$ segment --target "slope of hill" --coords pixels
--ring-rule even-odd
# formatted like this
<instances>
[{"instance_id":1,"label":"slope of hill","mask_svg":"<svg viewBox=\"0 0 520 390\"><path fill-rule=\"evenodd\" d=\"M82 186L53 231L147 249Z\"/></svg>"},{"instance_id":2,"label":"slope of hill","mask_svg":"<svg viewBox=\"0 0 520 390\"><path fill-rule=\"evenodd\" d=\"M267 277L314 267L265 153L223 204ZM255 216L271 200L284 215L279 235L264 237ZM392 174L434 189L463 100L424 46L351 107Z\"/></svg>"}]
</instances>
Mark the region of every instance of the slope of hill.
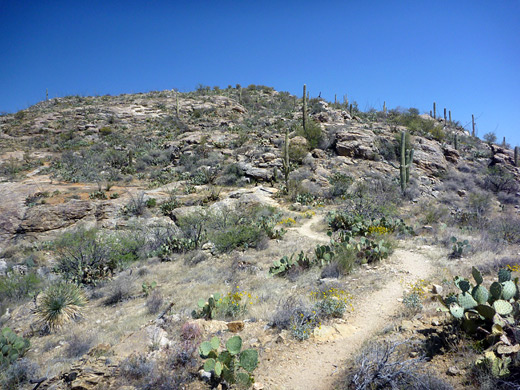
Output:
<instances>
[{"instance_id":1,"label":"slope of hill","mask_svg":"<svg viewBox=\"0 0 520 390\"><path fill-rule=\"evenodd\" d=\"M448 281L456 274L468 277L473 264L481 266L486 283L494 271L507 265L517 273L520 238L519 193L520 170L513 151L503 146L484 143L454 122L419 114L415 109L361 112L355 104L330 103L319 99L303 100L265 86L234 87L216 91L203 87L189 93L166 91L132 95L87 97L72 96L45 101L17 113L0 116L0 190L3 201L0 207L0 323L31 342L24 359L9 363L1 380L6 388L31 387L26 380L46 376L39 388L107 389L190 388L226 387L229 383L205 371L197 347L216 334L222 343L238 333L246 346L259 352L256 388L288 389L303 388L312 380L313 388L364 388L351 378L361 371L354 361L364 341L416 341L404 344L412 375L431 378L430 388L474 388L505 385L484 370L476 370L467 345L449 314L439 313L430 298L456 290ZM50 292L63 281L78 285L89 303L72 308L67 326L53 327L53 321L41 319ZM407 183L403 183L401 154L414 150ZM214 312L203 307L214 293L222 294ZM510 378L515 378L518 351L501 354L512 357ZM520 341L509 340L513 349Z\"/></svg>"}]
</instances>

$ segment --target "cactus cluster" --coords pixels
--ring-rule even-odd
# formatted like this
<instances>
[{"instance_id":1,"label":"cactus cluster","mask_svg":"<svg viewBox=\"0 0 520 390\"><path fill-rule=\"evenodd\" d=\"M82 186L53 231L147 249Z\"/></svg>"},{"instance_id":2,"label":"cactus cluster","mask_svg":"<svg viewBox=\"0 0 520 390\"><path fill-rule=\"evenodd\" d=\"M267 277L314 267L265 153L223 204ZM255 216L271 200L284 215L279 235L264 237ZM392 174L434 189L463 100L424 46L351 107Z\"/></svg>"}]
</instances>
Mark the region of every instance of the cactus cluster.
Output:
<instances>
[{"instance_id":1,"label":"cactus cluster","mask_svg":"<svg viewBox=\"0 0 520 390\"><path fill-rule=\"evenodd\" d=\"M295 252L289 257L284 255L281 259L273 261L273 266L270 267L269 272L272 275L276 275L283 276L291 268L296 265L298 265L304 268L309 268L312 264L311 260L307 257L302 250L295 258Z\"/></svg>"},{"instance_id":2,"label":"cactus cluster","mask_svg":"<svg viewBox=\"0 0 520 390\"><path fill-rule=\"evenodd\" d=\"M219 293L215 293L210 295L210 297L206 300L202 298L197 303L199 310L192 310L192 317L196 319L201 318L208 320L210 320L216 317L217 311L220 305L221 297Z\"/></svg>"},{"instance_id":3,"label":"cactus cluster","mask_svg":"<svg viewBox=\"0 0 520 390\"><path fill-rule=\"evenodd\" d=\"M520 314L519 299L518 278L512 279L511 271L507 269L501 269L498 273L498 281L493 282L488 289L482 285L483 279L479 270L473 266L472 275L476 284L472 285L469 281L458 276L454 278L454 282L461 292L456 295L451 295L441 300L446 309L456 319L462 322L463 329L468 333L476 337L483 335L482 344L487 347L484 357L477 360L476 364L487 366L495 377L506 377L509 373L508 366L512 360L509 355L518 353L514 346L518 347L520 341L517 322Z\"/></svg>"},{"instance_id":4,"label":"cactus cluster","mask_svg":"<svg viewBox=\"0 0 520 390\"><path fill-rule=\"evenodd\" d=\"M455 318L463 320L467 330L473 330L486 323L490 323L501 326L505 323L512 324L514 321L513 315L518 314L518 305L517 301L518 297L517 278L515 281L511 280L511 271L505 269L501 269L498 274L498 281L493 282L488 289L482 285L483 279L479 270L474 266L471 272L476 283L473 287L468 280L457 276L454 280L455 285L462 291L456 296L452 295L445 298L443 302Z\"/></svg>"},{"instance_id":5,"label":"cactus cluster","mask_svg":"<svg viewBox=\"0 0 520 390\"><path fill-rule=\"evenodd\" d=\"M19 358L22 357L29 348L30 344L29 340L23 338L16 335L11 329L6 327L7 328L3 328L0 334L0 367L8 366Z\"/></svg>"},{"instance_id":6,"label":"cactus cluster","mask_svg":"<svg viewBox=\"0 0 520 390\"><path fill-rule=\"evenodd\" d=\"M327 245L318 245L315 249L316 262L322 266L330 263L332 260L334 256L334 252L332 250L331 246Z\"/></svg>"},{"instance_id":7,"label":"cactus cluster","mask_svg":"<svg viewBox=\"0 0 520 390\"><path fill-rule=\"evenodd\" d=\"M254 349L248 349L242 350L242 340L240 336L233 336L225 344L226 349L219 352L220 346L220 338L214 337L209 341L202 342L199 348L199 353L202 358L207 359L204 363L204 370L211 373L214 380L219 383L224 382L229 385L236 384L249 387L255 382L252 373L257 367L258 363L258 351Z\"/></svg>"},{"instance_id":8,"label":"cactus cluster","mask_svg":"<svg viewBox=\"0 0 520 390\"><path fill-rule=\"evenodd\" d=\"M455 259L460 259L462 256L464 249L470 247L468 241L468 240L459 241L456 237L452 236L450 240L452 244L452 251L449 256L450 258Z\"/></svg>"}]
</instances>

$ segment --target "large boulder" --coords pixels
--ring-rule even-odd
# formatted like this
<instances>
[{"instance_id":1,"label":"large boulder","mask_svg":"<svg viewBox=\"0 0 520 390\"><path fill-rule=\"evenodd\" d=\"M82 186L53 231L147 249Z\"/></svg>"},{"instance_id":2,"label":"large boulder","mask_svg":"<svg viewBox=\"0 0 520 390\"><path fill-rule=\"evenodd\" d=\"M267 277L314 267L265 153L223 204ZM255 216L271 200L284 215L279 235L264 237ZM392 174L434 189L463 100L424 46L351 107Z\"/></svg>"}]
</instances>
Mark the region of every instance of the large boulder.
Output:
<instances>
[{"instance_id":1,"label":"large boulder","mask_svg":"<svg viewBox=\"0 0 520 390\"><path fill-rule=\"evenodd\" d=\"M91 202L83 200L72 200L66 203L51 206L43 205L29 208L26 212L19 226L19 231L28 232L43 232L67 227L74 224L91 213L94 207Z\"/></svg>"},{"instance_id":2,"label":"large boulder","mask_svg":"<svg viewBox=\"0 0 520 390\"><path fill-rule=\"evenodd\" d=\"M457 164L460 157L458 150L447 145L443 147L443 152L445 157L448 162L456 164L456 162Z\"/></svg>"},{"instance_id":3,"label":"large boulder","mask_svg":"<svg viewBox=\"0 0 520 390\"><path fill-rule=\"evenodd\" d=\"M353 128L355 129L341 130L336 133L336 142L335 146L336 152L339 156L359 158L370 160L374 160L377 154L377 150L374 145L375 138L375 134L371 131L367 129L363 129Z\"/></svg>"},{"instance_id":4,"label":"large boulder","mask_svg":"<svg viewBox=\"0 0 520 390\"><path fill-rule=\"evenodd\" d=\"M448 166L443 150L438 142L417 136L413 145L414 153L413 163L430 175L436 175L447 170Z\"/></svg>"}]
</instances>

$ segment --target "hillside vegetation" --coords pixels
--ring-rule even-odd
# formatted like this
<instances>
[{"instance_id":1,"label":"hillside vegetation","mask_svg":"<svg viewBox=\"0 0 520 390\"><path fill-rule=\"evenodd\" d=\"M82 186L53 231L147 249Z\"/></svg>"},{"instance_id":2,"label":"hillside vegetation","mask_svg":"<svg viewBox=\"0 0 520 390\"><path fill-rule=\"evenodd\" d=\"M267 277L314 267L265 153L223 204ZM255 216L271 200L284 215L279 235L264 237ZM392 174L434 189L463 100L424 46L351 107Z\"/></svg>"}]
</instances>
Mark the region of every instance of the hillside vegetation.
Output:
<instances>
[{"instance_id":1,"label":"hillside vegetation","mask_svg":"<svg viewBox=\"0 0 520 390\"><path fill-rule=\"evenodd\" d=\"M319 98L301 98L263 86L237 86L224 89L203 87L188 93L167 91L115 96L71 96L44 101L19 112L0 116L0 322L0 383L2 388L78 389L196 389L252 387L256 389L520 389L520 315L518 281L520 265L520 172L517 155L507 144L497 145L489 134L484 143L454 121L431 117L413 108L360 111L355 102L327 102Z\"/></svg>"}]
</instances>

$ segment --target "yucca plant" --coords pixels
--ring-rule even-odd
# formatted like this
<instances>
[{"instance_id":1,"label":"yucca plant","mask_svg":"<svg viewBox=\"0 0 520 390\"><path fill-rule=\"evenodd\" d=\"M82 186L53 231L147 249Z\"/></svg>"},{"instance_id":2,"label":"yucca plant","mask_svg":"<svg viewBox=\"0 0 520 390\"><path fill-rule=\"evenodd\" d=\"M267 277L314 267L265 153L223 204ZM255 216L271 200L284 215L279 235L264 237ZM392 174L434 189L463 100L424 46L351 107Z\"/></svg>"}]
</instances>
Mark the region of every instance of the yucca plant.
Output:
<instances>
[{"instance_id":1,"label":"yucca plant","mask_svg":"<svg viewBox=\"0 0 520 390\"><path fill-rule=\"evenodd\" d=\"M51 286L44 292L37 309L37 313L44 326L52 330L60 327L67 322L80 316L82 307L86 304L87 300L81 288L74 284L61 282Z\"/></svg>"}]
</instances>

